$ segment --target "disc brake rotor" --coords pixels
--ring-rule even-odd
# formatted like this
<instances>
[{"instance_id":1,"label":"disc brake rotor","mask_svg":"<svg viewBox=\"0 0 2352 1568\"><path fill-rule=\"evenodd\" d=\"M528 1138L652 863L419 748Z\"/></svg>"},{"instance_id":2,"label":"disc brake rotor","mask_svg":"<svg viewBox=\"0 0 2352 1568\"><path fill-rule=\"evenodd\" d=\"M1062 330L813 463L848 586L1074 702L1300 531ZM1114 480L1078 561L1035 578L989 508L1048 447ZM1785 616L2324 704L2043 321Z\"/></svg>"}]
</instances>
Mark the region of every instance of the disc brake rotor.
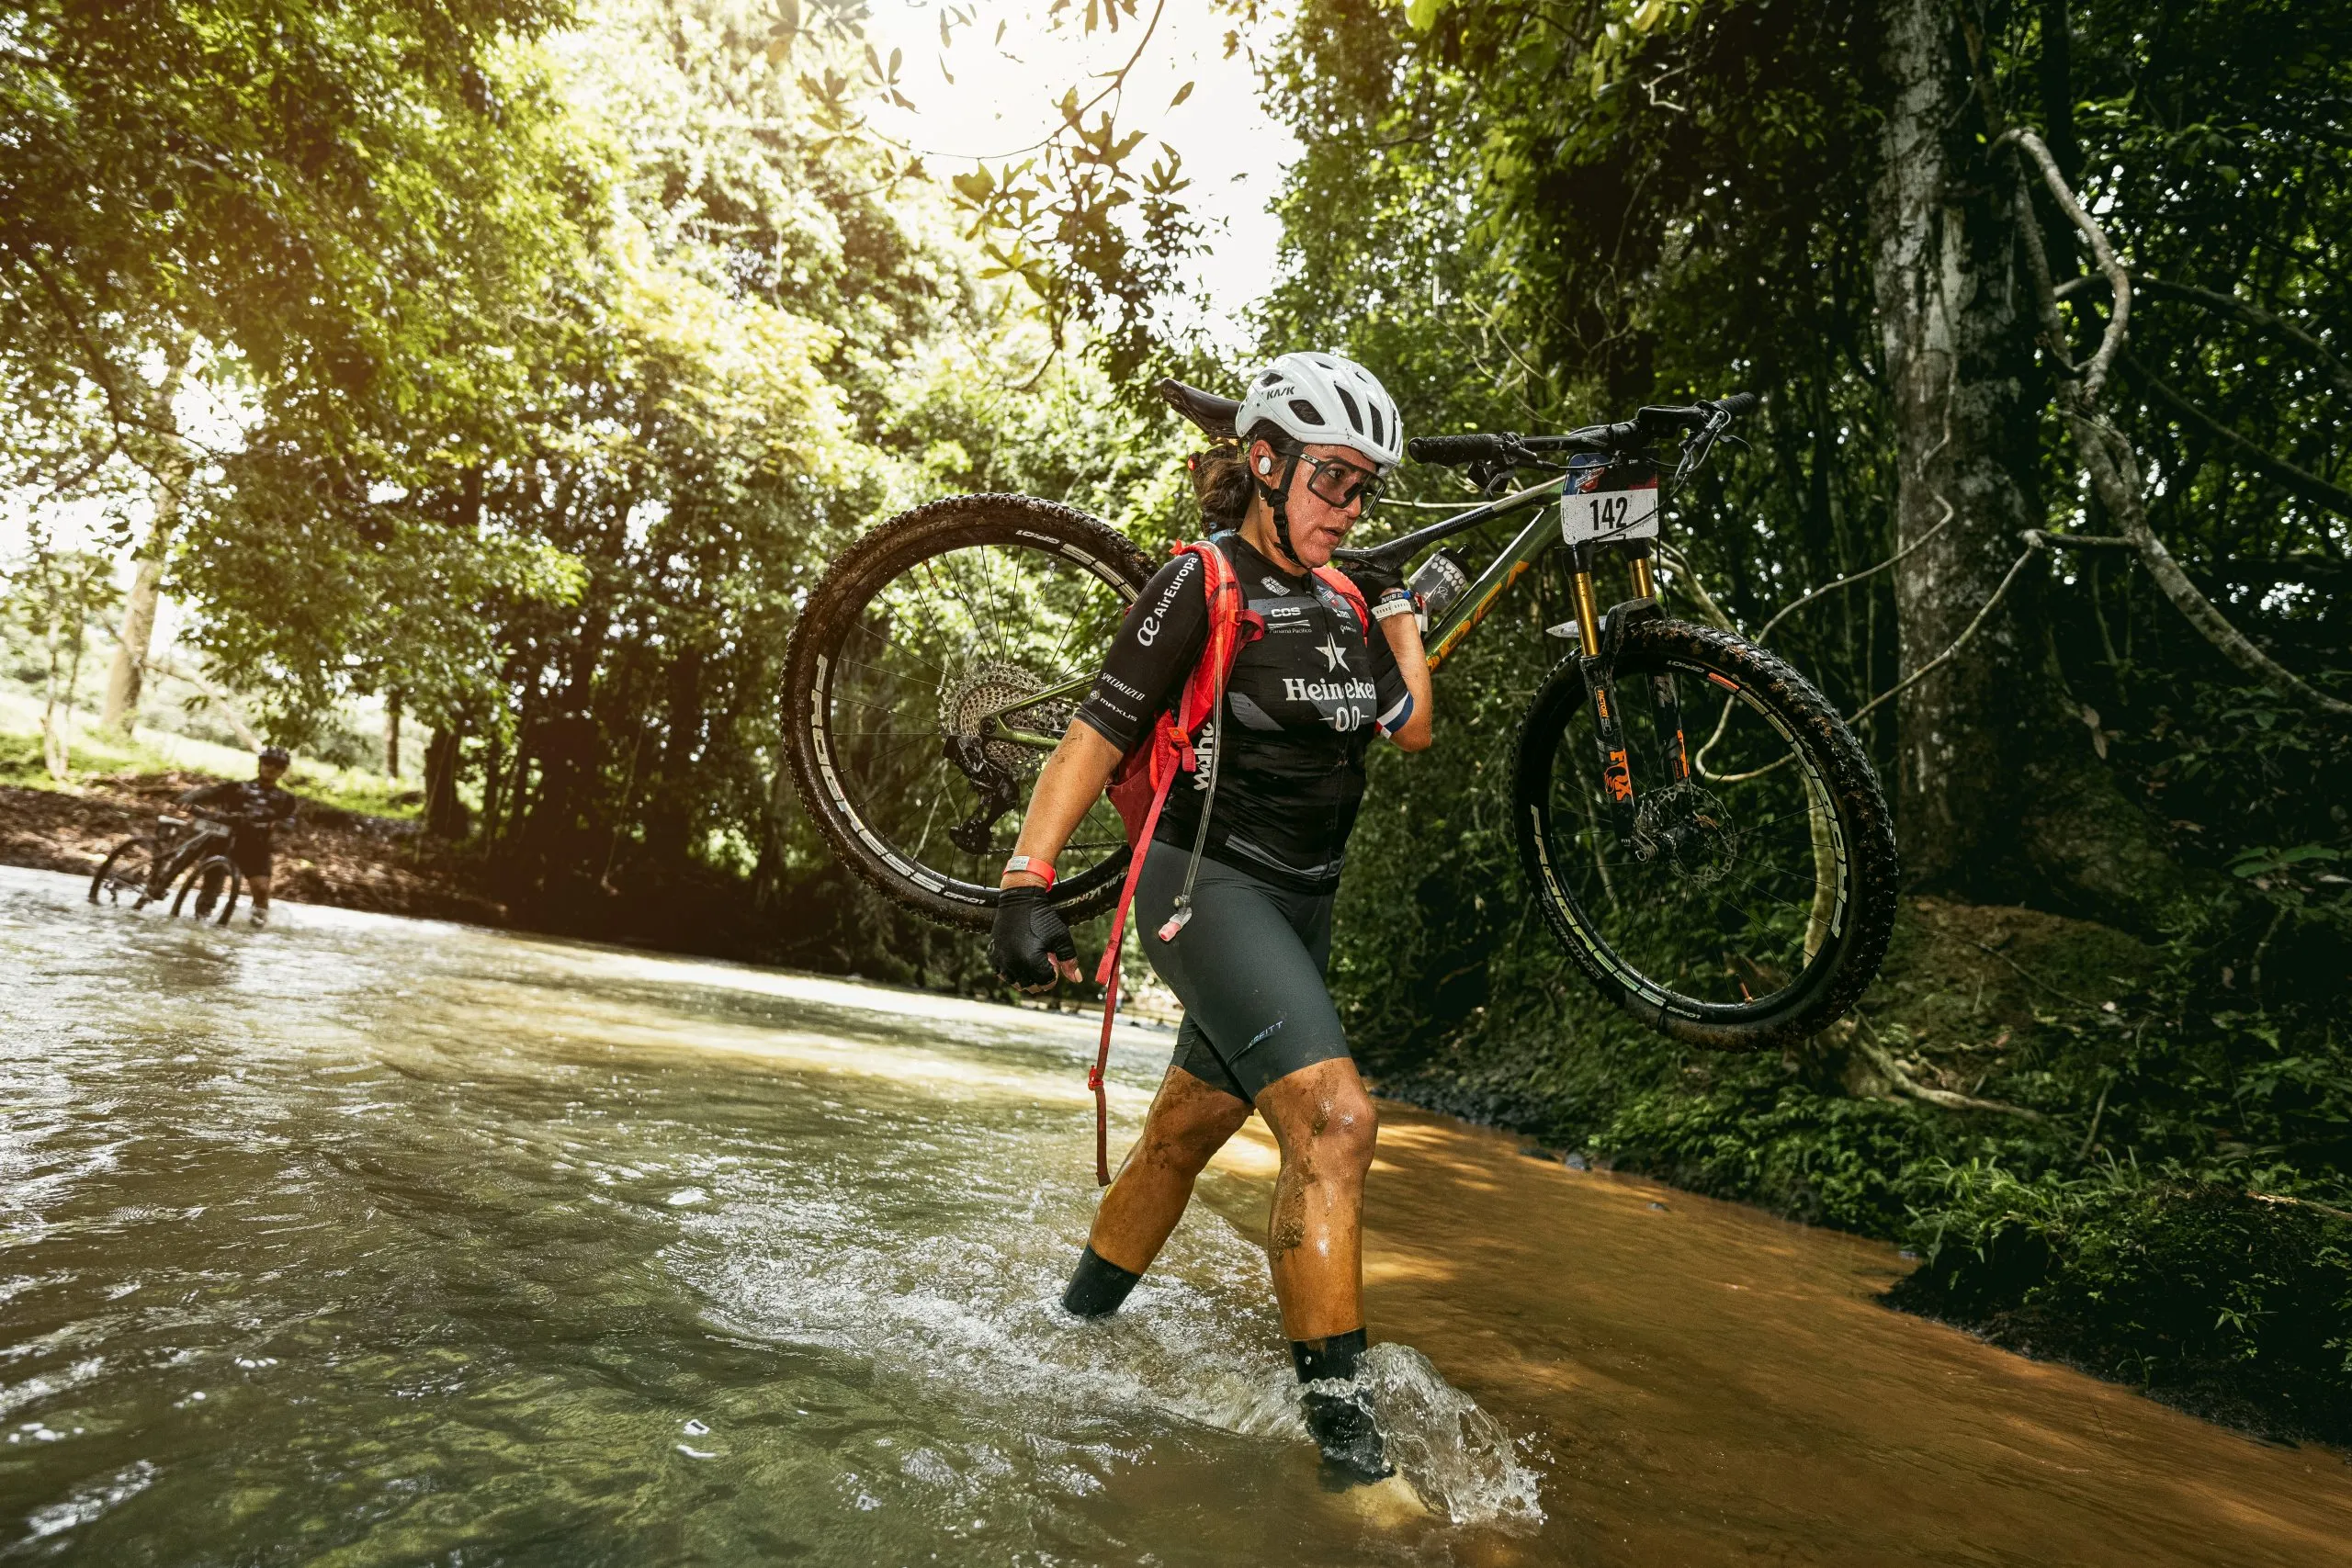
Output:
<instances>
[{"instance_id":1,"label":"disc brake rotor","mask_svg":"<svg viewBox=\"0 0 2352 1568\"><path fill-rule=\"evenodd\" d=\"M1637 806L1634 837L1634 850L1644 861L1667 860L1693 884L1709 885L1729 874L1739 855L1739 834L1728 808L1713 795L1687 780L1644 794Z\"/></svg>"}]
</instances>

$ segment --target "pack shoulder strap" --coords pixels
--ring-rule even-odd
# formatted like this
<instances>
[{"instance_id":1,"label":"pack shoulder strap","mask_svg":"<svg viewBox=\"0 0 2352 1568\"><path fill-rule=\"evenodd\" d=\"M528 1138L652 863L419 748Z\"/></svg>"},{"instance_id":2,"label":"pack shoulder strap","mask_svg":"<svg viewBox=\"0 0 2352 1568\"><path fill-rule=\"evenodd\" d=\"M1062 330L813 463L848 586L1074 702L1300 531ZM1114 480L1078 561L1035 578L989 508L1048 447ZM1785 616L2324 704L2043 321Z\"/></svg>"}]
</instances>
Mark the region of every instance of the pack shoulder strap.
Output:
<instances>
[{"instance_id":1,"label":"pack shoulder strap","mask_svg":"<svg viewBox=\"0 0 2352 1568\"><path fill-rule=\"evenodd\" d=\"M1173 782L1180 773L1196 771L1199 761L1193 741L1218 708L1238 648L1242 612L1239 581L1220 548L1211 541L1199 541L1171 546L1171 554L1195 553L1203 560L1209 634L1201 657L1186 679L1174 715L1159 715L1145 745L1151 794L1149 807L1131 837L1129 866L1095 980L1105 987L1098 1054L1087 1077L1096 1111L1096 1156L1098 1186L1107 1186L1111 1179L1107 1158L1107 1096L1104 1077L1119 993L1119 964L1129 911L1158 822Z\"/></svg>"},{"instance_id":2,"label":"pack shoulder strap","mask_svg":"<svg viewBox=\"0 0 2352 1568\"><path fill-rule=\"evenodd\" d=\"M1373 621L1364 597L1355 583L1342 572L1328 565L1313 569L1312 574L1315 580L1340 596L1352 610L1359 629L1369 642L1372 636Z\"/></svg>"}]
</instances>

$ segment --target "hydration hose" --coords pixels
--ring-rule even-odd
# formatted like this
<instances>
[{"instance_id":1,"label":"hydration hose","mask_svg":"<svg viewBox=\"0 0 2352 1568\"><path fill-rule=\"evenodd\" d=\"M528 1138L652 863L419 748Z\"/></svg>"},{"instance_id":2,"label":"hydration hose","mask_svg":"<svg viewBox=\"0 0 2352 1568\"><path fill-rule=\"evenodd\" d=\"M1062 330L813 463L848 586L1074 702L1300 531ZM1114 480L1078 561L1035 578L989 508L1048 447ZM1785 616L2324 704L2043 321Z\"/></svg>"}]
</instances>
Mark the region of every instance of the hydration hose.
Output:
<instances>
[{"instance_id":1,"label":"hydration hose","mask_svg":"<svg viewBox=\"0 0 2352 1568\"><path fill-rule=\"evenodd\" d=\"M1223 747L1222 716L1224 693L1220 684L1218 709L1212 713L1208 728L1213 735L1205 791L1183 884L1170 919L1158 930L1157 938L1163 942L1172 942L1193 916L1192 895L1200 863L1204 856L1219 773Z\"/></svg>"}]
</instances>

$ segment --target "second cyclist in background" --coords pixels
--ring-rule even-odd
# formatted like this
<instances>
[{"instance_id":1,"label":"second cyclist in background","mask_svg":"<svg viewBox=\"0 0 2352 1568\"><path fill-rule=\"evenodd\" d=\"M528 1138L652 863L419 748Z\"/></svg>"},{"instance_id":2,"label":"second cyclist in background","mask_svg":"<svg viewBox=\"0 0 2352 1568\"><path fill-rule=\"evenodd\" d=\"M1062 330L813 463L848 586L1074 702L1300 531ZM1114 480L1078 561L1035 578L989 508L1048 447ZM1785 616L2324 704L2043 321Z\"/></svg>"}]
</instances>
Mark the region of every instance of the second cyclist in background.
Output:
<instances>
[{"instance_id":1,"label":"second cyclist in background","mask_svg":"<svg viewBox=\"0 0 2352 1568\"><path fill-rule=\"evenodd\" d=\"M229 820L233 832L229 852L248 885L252 900L251 924L257 929L266 925L269 916L275 830L292 822L299 807L296 797L278 786L291 761L285 749L271 745L258 754L254 780L229 781L188 791L178 797L182 804L208 807ZM197 912L199 919L209 915L220 893L220 875L209 876L201 888Z\"/></svg>"}]
</instances>

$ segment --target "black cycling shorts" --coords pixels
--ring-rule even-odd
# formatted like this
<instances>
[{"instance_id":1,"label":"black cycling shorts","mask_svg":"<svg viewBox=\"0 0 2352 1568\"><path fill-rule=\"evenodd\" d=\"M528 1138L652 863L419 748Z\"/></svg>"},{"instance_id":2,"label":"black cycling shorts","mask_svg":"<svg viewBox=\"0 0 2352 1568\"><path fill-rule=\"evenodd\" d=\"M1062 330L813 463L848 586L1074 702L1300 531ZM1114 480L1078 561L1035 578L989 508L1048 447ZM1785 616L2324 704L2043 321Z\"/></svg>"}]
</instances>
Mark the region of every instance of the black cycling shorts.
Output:
<instances>
[{"instance_id":1,"label":"black cycling shorts","mask_svg":"<svg viewBox=\"0 0 2352 1568\"><path fill-rule=\"evenodd\" d=\"M273 865L273 842L271 834L239 832L232 836L228 853L243 875L248 879L271 876Z\"/></svg>"},{"instance_id":2,"label":"black cycling shorts","mask_svg":"<svg viewBox=\"0 0 2352 1568\"><path fill-rule=\"evenodd\" d=\"M1214 859L1203 858L1193 891L1193 916L1171 942L1161 942L1157 933L1174 908L1191 855L1188 848L1155 841L1145 863L1131 916L1148 962L1184 1006L1172 1065L1249 1103L1278 1078L1317 1063L1351 1055L1325 983L1335 894L1298 894Z\"/></svg>"}]
</instances>

